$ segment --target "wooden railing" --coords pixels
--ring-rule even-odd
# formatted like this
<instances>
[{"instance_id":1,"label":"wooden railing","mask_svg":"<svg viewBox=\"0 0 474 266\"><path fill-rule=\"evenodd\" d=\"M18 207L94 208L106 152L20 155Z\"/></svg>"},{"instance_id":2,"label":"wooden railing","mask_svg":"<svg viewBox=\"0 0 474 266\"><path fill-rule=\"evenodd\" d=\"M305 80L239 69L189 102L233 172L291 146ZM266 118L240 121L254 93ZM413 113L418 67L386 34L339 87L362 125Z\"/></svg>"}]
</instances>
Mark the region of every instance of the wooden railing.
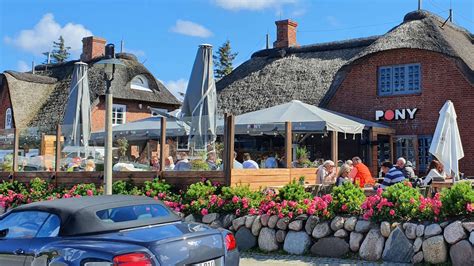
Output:
<instances>
[{"instance_id":1,"label":"wooden railing","mask_svg":"<svg viewBox=\"0 0 474 266\"><path fill-rule=\"evenodd\" d=\"M317 168L291 168L287 169L233 169L231 176L231 185L249 185L251 189L257 189L264 188L270 186L282 186L289 183L294 179L298 181L301 176L305 176L305 183L310 184L316 184L316 176Z\"/></svg>"}]
</instances>

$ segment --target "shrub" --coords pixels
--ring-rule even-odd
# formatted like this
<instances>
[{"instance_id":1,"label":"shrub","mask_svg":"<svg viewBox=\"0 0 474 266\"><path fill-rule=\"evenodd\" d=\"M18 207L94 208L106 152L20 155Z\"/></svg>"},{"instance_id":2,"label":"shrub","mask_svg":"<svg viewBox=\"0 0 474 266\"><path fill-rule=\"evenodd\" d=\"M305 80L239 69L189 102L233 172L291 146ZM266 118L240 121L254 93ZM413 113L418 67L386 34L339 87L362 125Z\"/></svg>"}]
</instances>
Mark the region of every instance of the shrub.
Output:
<instances>
[{"instance_id":1,"label":"shrub","mask_svg":"<svg viewBox=\"0 0 474 266\"><path fill-rule=\"evenodd\" d=\"M388 201L393 203L396 212L396 216L404 220L408 220L413 217L417 217L419 209L420 202L419 200L421 195L419 191L415 188L413 188L410 182L401 182L387 188L383 193L383 197L387 199Z\"/></svg>"},{"instance_id":2,"label":"shrub","mask_svg":"<svg viewBox=\"0 0 474 266\"><path fill-rule=\"evenodd\" d=\"M449 189L445 189L441 191L442 213L445 216L454 216L470 214L474 213L474 191L470 182L466 181L467 182L458 182Z\"/></svg>"},{"instance_id":3,"label":"shrub","mask_svg":"<svg viewBox=\"0 0 474 266\"><path fill-rule=\"evenodd\" d=\"M89 184L81 183L74 186L70 189L68 190L66 189L64 190L62 198L80 197L83 196L90 196L103 194L103 189L102 187L96 188L95 184L91 183Z\"/></svg>"},{"instance_id":4,"label":"shrub","mask_svg":"<svg viewBox=\"0 0 474 266\"><path fill-rule=\"evenodd\" d=\"M278 195L280 200L297 201L297 202L301 201L305 199L311 198L311 194L310 193L305 191L305 187L294 180L287 184L279 191L279 195Z\"/></svg>"},{"instance_id":5,"label":"shrub","mask_svg":"<svg viewBox=\"0 0 474 266\"><path fill-rule=\"evenodd\" d=\"M362 189L354 185L350 182L345 182L340 186L334 187L332 193L332 200L330 208L335 213L356 215L360 214L361 210L361 204L365 201L366 197Z\"/></svg>"},{"instance_id":6,"label":"shrub","mask_svg":"<svg viewBox=\"0 0 474 266\"><path fill-rule=\"evenodd\" d=\"M114 194L133 195L143 195L142 191L136 186L135 185L133 179L129 178L131 179L125 180L127 181L121 180L117 181L113 183L112 188L113 195Z\"/></svg>"},{"instance_id":7,"label":"shrub","mask_svg":"<svg viewBox=\"0 0 474 266\"><path fill-rule=\"evenodd\" d=\"M249 185L239 185L231 187L222 187L221 198L217 199L217 204L222 206L222 210L226 213L232 213L238 216L242 216L251 213L255 214L263 198L263 193L256 191L251 191Z\"/></svg>"},{"instance_id":8,"label":"shrub","mask_svg":"<svg viewBox=\"0 0 474 266\"><path fill-rule=\"evenodd\" d=\"M440 199L440 194L436 193L433 198L425 198L422 196L420 196L419 214L418 218L422 221L432 220L437 221L439 220L439 216L441 212L442 203Z\"/></svg>"}]
</instances>

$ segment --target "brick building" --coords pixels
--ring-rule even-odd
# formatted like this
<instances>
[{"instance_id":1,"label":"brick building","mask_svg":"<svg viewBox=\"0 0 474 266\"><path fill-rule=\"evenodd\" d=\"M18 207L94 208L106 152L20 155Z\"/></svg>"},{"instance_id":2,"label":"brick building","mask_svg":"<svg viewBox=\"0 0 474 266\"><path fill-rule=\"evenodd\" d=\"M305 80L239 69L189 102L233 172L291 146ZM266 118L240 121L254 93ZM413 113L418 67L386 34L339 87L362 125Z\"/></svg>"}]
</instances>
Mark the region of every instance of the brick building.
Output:
<instances>
[{"instance_id":1,"label":"brick building","mask_svg":"<svg viewBox=\"0 0 474 266\"><path fill-rule=\"evenodd\" d=\"M35 67L35 73L23 73L12 71L6 71L0 75L0 129L9 128L18 128L37 127L42 132L53 132L58 124L62 123L73 71L75 60L57 64L41 65ZM126 66L117 68L112 85L113 103L113 124L121 124L150 117L152 113L150 107L170 111L179 108L180 103L152 73L131 54L119 53L115 56L121 60ZM104 57L106 39L91 36L83 39L83 49L81 57L81 61L88 64L88 73L91 103L92 132L104 130L105 124L105 86L103 65L95 64Z\"/></svg>"},{"instance_id":2,"label":"brick building","mask_svg":"<svg viewBox=\"0 0 474 266\"><path fill-rule=\"evenodd\" d=\"M474 34L426 11L416 11L407 14L401 23L383 35L328 43L300 46L296 44L296 24L290 20L277 22L277 38L289 39L277 39L275 48L258 51L247 61L217 83L220 113L228 112L239 114L287 102L294 99L326 108L347 115L364 122L367 130L360 143L366 151L364 158L375 174L379 162L401 156L413 162L422 175L431 159L428 151L438 118L438 113L446 100L451 100L456 107L460 132L466 157L460 161L460 170L470 176L474 176L474 128L471 124L474 118ZM351 158L346 152L345 157L338 156L343 159ZM295 32L282 34L287 29ZM286 24L285 29L279 29Z\"/></svg>"}]
</instances>

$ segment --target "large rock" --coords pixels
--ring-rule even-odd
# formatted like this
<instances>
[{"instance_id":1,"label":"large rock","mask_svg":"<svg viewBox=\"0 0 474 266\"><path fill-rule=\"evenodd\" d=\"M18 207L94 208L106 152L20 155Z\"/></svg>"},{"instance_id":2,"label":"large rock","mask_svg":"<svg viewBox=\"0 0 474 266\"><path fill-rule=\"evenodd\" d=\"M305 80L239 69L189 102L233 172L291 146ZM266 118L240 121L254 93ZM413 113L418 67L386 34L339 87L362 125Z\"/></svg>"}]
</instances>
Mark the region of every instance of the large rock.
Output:
<instances>
[{"instance_id":1,"label":"large rock","mask_svg":"<svg viewBox=\"0 0 474 266\"><path fill-rule=\"evenodd\" d=\"M316 216L310 216L307 220L305 226L305 230L308 235L311 235L315 227L318 223L319 222L319 218Z\"/></svg>"},{"instance_id":2,"label":"large rock","mask_svg":"<svg viewBox=\"0 0 474 266\"><path fill-rule=\"evenodd\" d=\"M187 222L196 222L198 220L194 214L190 214L184 218L184 221ZM2 208L0 208L0 209L4 209Z\"/></svg>"},{"instance_id":3,"label":"large rock","mask_svg":"<svg viewBox=\"0 0 474 266\"><path fill-rule=\"evenodd\" d=\"M254 236L258 236L260 231L262 227L262 225L260 221L260 216L257 216L254 220L254 221L251 228L252 233Z\"/></svg>"},{"instance_id":4,"label":"large rock","mask_svg":"<svg viewBox=\"0 0 474 266\"><path fill-rule=\"evenodd\" d=\"M423 253L422 251L421 251L417 253L413 256L412 261L413 264L421 263L422 262L424 258Z\"/></svg>"},{"instance_id":5,"label":"large rock","mask_svg":"<svg viewBox=\"0 0 474 266\"><path fill-rule=\"evenodd\" d=\"M465 230L470 233L470 232L474 231L474 222L463 222L463 226Z\"/></svg>"},{"instance_id":6,"label":"large rock","mask_svg":"<svg viewBox=\"0 0 474 266\"><path fill-rule=\"evenodd\" d=\"M423 242L422 247L423 252L425 261L429 263L436 264L446 262L447 258L447 246L442 235L436 235L438 236L431 237L427 239Z\"/></svg>"},{"instance_id":7,"label":"large rock","mask_svg":"<svg viewBox=\"0 0 474 266\"><path fill-rule=\"evenodd\" d=\"M428 238L432 236L438 235L442 233L442 229L440 225L438 224L431 224L427 226L426 225L424 234L425 238Z\"/></svg>"},{"instance_id":8,"label":"large rock","mask_svg":"<svg viewBox=\"0 0 474 266\"><path fill-rule=\"evenodd\" d=\"M355 217L351 217L347 219L344 224L344 229L350 232L354 231L357 221L357 218Z\"/></svg>"},{"instance_id":9,"label":"large rock","mask_svg":"<svg viewBox=\"0 0 474 266\"><path fill-rule=\"evenodd\" d=\"M405 223L403 226L404 230L405 228L405 233L407 238L412 240L416 238L416 231L417 225L413 223Z\"/></svg>"},{"instance_id":10,"label":"large rock","mask_svg":"<svg viewBox=\"0 0 474 266\"><path fill-rule=\"evenodd\" d=\"M278 243L283 243L285 239L287 232L284 230L278 230L276 233L276 239Z\"/></svg>"},{"instance_id":11,"label":"large rock","mask_svg":"<svg viewBox=\"0 0 474 266\"><path fill-rule=\"evenodd\" d=\"M381 258L384 246L385 239L381 234L379 229L371 229L365 238L359 250L359 255L362 259L372 261L376 261L380 259Z\"/></svg>"},{"instance_id":12,"label":"large rock","mask_svg":"<svg viewBox=\"0 0 474 266\"><path fill-rule=\"evenodd\" d=\"M221 219L221 223L222 221L223 228L229 228L232 224L233 220L237 217L233 214L228 214L224 215Z\"/></svg>"},{"instance_id":13,"label":"large rock","mask_svg":"<svg viewBox=\"0 0 474 266\"><path fill-rule=\"evenodd\" d=\"M382 258L384 261L399 262L406 263L410 263L414 254L413 246L401 229L398 227L393 231L392 231L385 244L385 247L382 254Z\"/></svg>"},{"instance_id":14,"label":"large rock","mask_svg":"<svg viewBox=\"0 0 474 266\"><path fill-rule=\"evenodd\" d=\"M460 266L465 265L474 265L474 248L470 243L470 242L466 240L462 240L455 244L450 247L450 251L449 251L452 264L455 266L460 265Z\"/></svg>"},{"instance_id":15,"label":"large rock","mask_svg":"<svg viewBox=\"0 0 474 266\"><path fill-rule=\"evenodd\" d=\"M389 223L385 221L381 223L380 228L380 229L382 236L386 237L386 238L390 236L391 230L390 223Z\"/></svg>"},{"instance_id":16,"label":"large rock","mask_svg":"<svg viewBox=\"0 0 474 266\"><path fill-rule=\"evenodd\" d=\"M350 238L349 242L350 248L353 252L358 252L360 247L360 245L364 237L364 235L360 233L355 232L351 232L350 234Z\"/></svg>"},{"instance_id":17,"label":"large rock","mask_svg":"<svg viewBox=\"0 0 474 266\"><path fill-rule=\"evenodd\" d=\"M441 223L440 224L441 228L443 228L443 229L450 224L450 221L446 221Z\"/></svg>"},{"instance_id":18,"label":"large rock","mask_svg":"<svg viewBox=\"0 0 474 266\"><path fill-rule=\"evenodd\" d=\"M317 241L311 248L311 252L313 255L325 257L337 257L337 258L345 256L349 251L349 246L345 240L335 237L330 237L328 238L323 238Z\"/></svg>"},{"instance_id":19,"label":"large rock","mask_svg":"<svg viewBox=\"0 0 474 266\"><path fill-rule=\"evenodd\" d=\"M252 215L247 215L246 218L245 222L245 226L250 229L251 228L253 223L256 218L256 216Z\"/></svg>"},{"instance_id":20,"label":"large rock","mask_svg":"<svg viewBox=\"0 0 474 266\"><path fill-rule=\"evenodd\" d=\"M472 245L474 245L474 231L470 233L470 235L469 240Z\"/></svg>"},{"instance_id":21,"label":"large rock","mask_svg":"<svg viewBox=\"0 0 474 266\"><path fill-rule=\"evenodd\" d=\"M332 221L330 226L333 231L336 231L343 228L345 220L343 217L337 216L335 217L334 217Z\"/></svg>"},{"instance_id":22,"label":"large rock","mask_svg":"<svg viewBox=\"0 0 474 266\"><path fill-rule=\"evenodd\" d=\"M271 215L273 216L269 216L271 217L269 218L267 226L272 229L275 228L276 224L279 219L277 215Z\"/></svg>"},{"instance_id":23,"label":"large rock","mask_svg":"<svg viewBox=\"0 0 474 266\"><path fill-rule=\"evenodd\" d=\"M413 249L415 253L419 251L421 248L423 241L421 237L417 237L415 241L414 240Z\"/></svg>"},{"instance_id":24,"label":"large rock","mask_svg":"<svg viewBox=\"0 0 474 266\"><path fill-rule=\"evenodd\" d=\"M417 224L416 231L416 236L418 237L422 237L424 234L425 226L421 224L419 224L418 226Z\"/></svg>"},{"instance_id":25,"label":"large rock","mask_svg":"<svg viewBox=\"0 0 474 266\"><path fill-rule=\"evenodd\" d=\"M278 250L278 244L276 240L276 234L274 229L269 229L271 228L264 227L260 232L258 239L258 245L260 249L261 250L265 252L270 252Z\"/></svg>"},{"instance_id":26,"label":"large rock","mask_svg":"<svg viewBox=\"0 0 474 266\"><path fill-rule=\"evenodd\" d=\"M204 216L203 215L202 221L203 223L210 224L216 220L219 219L219 214L217 213L211 213L209 214L208 214Z\"/></svg>"},{"instance_id":27,"label":"large rock","mask_svg":"<svg viewBox=\"0 0 474 266\"><path fill-rule=\"evenodd\" d=\"M321 222L323 223L318 223L315 227L312 233L312 236L315 238L323 238L331 234L331 231L327 222Z\"/></svg>"},{"instance_id":28,"label":"large rock","mask_svg":"<svg viewBox=\"0 0 474 266\"><path fill-rule=\"evenodd\" d=\"M341 229L337 230L334 234L335 237L342 238L346 238L348 235L347 231L344 230L344 229Z\"/></svg>"},{"instance_id":29,"label":"large rock","mask_svg":"<svg viewBox=\"0 0 474 266\"><path fill-rule=\"evenodd\" d=\"M232 224L233 230L237 231L241 228L240 227L245 225L245 223L246 217L241 217L234 219L232 222Z\"/></svg>"},{"instance_id":30,"label":"large rock","mask_svg":"<svg viewBox=\"0 0 474 266\"><path fill-rule=\"evenodd\" d=\"M269 224L268 223L270 216L266 214L262 214L260 219L263 227L265 227Z\"/></svg>"},{"instance_id":31,"label":"large rock","mask_svg":"<svg viewBox=\"0 0 474 266\"><path fill-rule=\"evenodd\" d=\"M308 215L306 214L301 214L299 215L293 219L297 220L301 220L304 221L308 219Z\"/></svg>"},{"instance_id":32,"label":"large rock","mask_svg":"<svg viewBox=\"0 0 474 266\"><path fill-rule=\"evenodd\" d=\"M242 251L248 250L255 247L257 243L257 239L251 232L248 228L244 227L240 227L238 231L236 232L235 237L239 250Z\"/></svg>"},{"instance_id":33,"label":"large rock","mask_svg":"<svg viewBox=\"0 0 474 266\"><path fill-rule=\"evenodd\" d=\"M311 237L305 232L301 231L297 232L293 231L289 231L287 234L285 239L283 248L287 253L300 255L306 252L310 246L311 244Z\"/></svg>"},{"instance_id":34,"label":"large rock","mask_svg":"<svg viewBox=\"0 0 474 266\"><path fill-rule=\"evenodd\" d=\"M223 228L222 222L219 220L214 220L209 226L213 228Z\"/></svg>"},{"instance_id":35,"label":"large rock","mask_svg":"<svg viewBox=\"0 0 474 266\"><path fill-rule=\"evenodd\" d=\"M280 219L279 219L276 225L277 228L281 230L286 230L290 221L290 218L289 217L285 217Z\"/></svg>"},{"instance_id":36,"label":"large rock","mask_svg":"<svg viewBox=\"0 0 474 266\"><path fill-rule=\"evenodd\" d=\"M359 233L365 233L369 232L369 231L371 227L371 223L369 221L363 220L358 220L356 224L355 231Z\"/></svg>"},{"instance_id":37,"label":"large rock","mask_svg":"<svg viewBox=\"0 0 474 266\"><path fill-rule=\"evenodd\" d=\"M301 220L294 220L296 221L292 221L288 226L289 230L297 231L301 231L301 230L303 227L303 222L305 221Z\"/></svg>"},{"instance_id":38,"label":"large rock","mask_svg":"<svg viewBox=\"0 0 474 266\"><path fill-rule=\"evenodd\" d=\"M447 226L444 230L444 237L447 243L452 244L454 244L461 240L466 238L468 236L467 235L460 221L455 221Z\"/></svg>"}]
</instances>

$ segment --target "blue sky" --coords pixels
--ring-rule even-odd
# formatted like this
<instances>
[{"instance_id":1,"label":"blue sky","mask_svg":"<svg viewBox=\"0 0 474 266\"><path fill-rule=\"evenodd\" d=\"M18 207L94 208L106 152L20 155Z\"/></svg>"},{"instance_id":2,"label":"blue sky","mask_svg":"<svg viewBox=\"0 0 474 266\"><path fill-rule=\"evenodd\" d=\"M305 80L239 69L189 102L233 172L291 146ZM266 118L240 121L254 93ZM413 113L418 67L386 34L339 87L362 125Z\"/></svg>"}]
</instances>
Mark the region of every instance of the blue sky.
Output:
<instances>
[{"instance_id":1,"label":"blue sky","mask_svg":"<svg viewBox=\"0 0 474 266\"><path fill-rule=\"evenodd\" d=\"M226 39L230 40L233 50L239 53L234 63L238 65L248 59L252 53L263 48L265 44L265 34L269 33L271 42L275 40L275 20L290 18L299 22L297 38L301 45L382 34L402 22L403 16L417 8L417 0L187 0L163 0L159 1L145 0L75 0L0 0L0 71L11 69L23 71L30 69L32 60L38 63L45 61L41 53L47 50L60 34L64 35L67 45L73 48L72 59L76 59L80 54L82 36L93 35L105 38L109 42L115 43L118 50L122 39L125 44L125 51L135 53L145 66L172 91L185 91L198 45L202 43L213 44L215 51ZM454 22L474 33L474 0L423 0L423 8L444 17L448 17L448 11L451 5L454 11Z\"/></svg>"}]
</instances>

